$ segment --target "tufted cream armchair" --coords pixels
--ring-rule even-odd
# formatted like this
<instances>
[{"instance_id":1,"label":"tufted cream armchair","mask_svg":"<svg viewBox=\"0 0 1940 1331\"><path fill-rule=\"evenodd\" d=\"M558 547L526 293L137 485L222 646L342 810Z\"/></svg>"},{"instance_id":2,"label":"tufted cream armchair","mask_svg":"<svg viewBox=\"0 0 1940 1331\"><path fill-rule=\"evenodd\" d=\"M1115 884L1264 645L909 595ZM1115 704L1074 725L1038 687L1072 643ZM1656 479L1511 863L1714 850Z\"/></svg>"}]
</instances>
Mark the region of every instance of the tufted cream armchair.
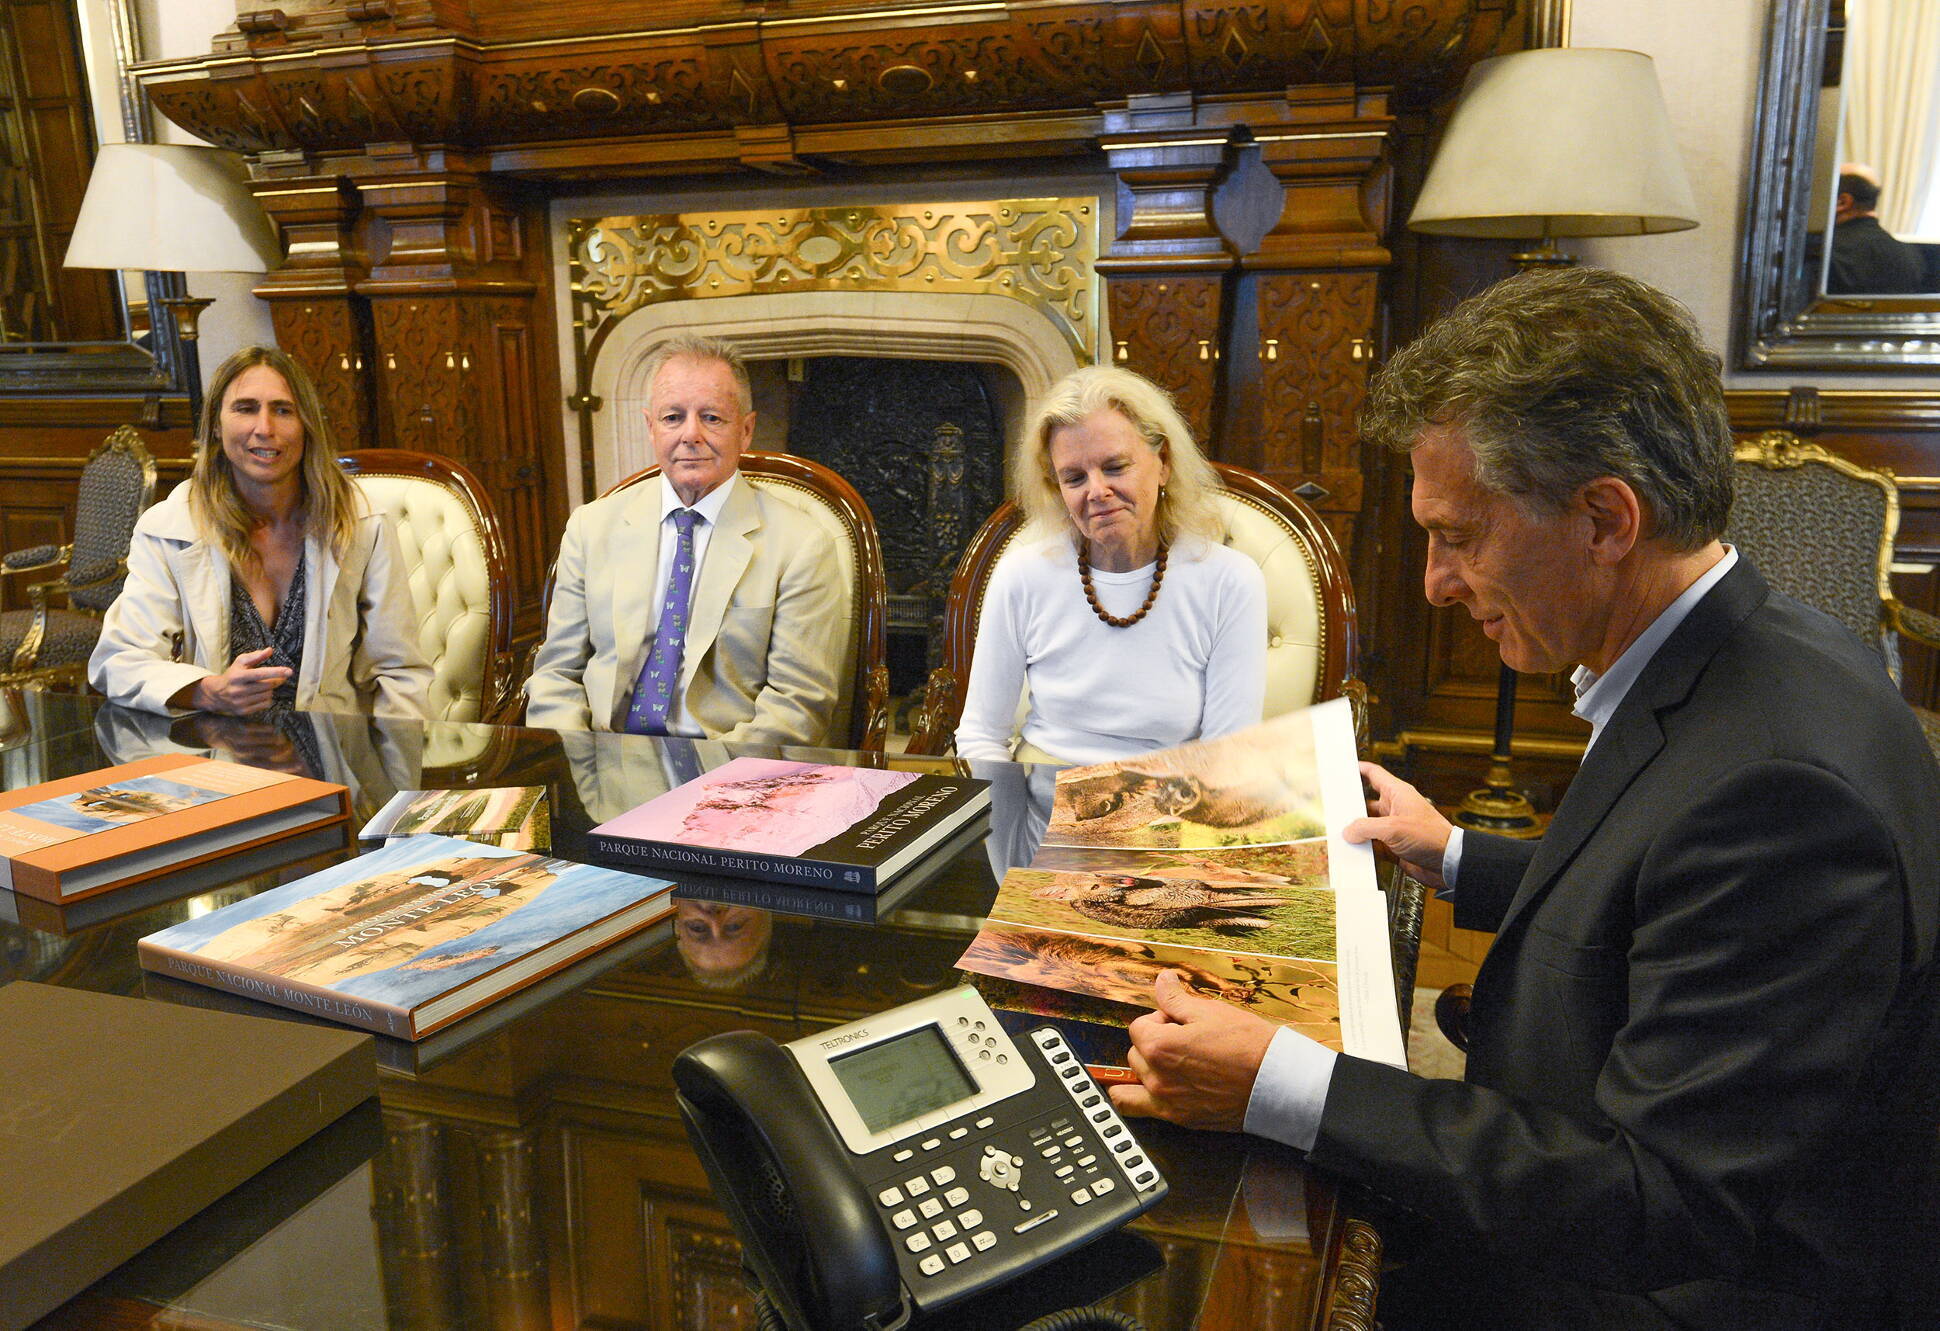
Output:
<instances>
[{"instance_id":1,"label":"tufted cream armchair","mask_svg":"<svg viewBox=\"0 0 1940 1331\"><path fill-rule=\"evenodd\" d=\"M1254 559L1262 568L1267 590L1267 684L1263 715L1271 717L1338 696L1354 696L1359 714L1361 686L1354 673L1357 649L1355 600L1343 557L1332 535L1307 503L1253 472L1224 463L1214 463L1224 487L1217 497L1226 525L1225 543ZM944 627L943 665L933 671L911 729L910 754L941 754L949 750L964 703L981 608L990 575L1022 527L1022 513L1008 501L993 513L970 543L953 578Z\"/></svg>"},{"instance_id":2,"label":"tufted cream armchair","mask_svg":"<svg viewBox=\"0 0 1940 1331\"><path fill-rule=\"evenodd\" d=\"M433 669L429 713L433 720L490 721L500 713L512 686L510 652L510 586L504 545L495 513L477 478L462 465L442 457L400 450L365 450L344 454L340 460L373 506L393 521L421 625L420 644Z\"/></svg>"},{"instance_id":3,"label":"tufted cream armchair","mask_svg":"<svg viewBox=\"0 0 1940 1331\"><path fill-rule=\"evenodd\" d=\"M886 649L887 581L878 534L872 514L858 492L836 472L812 460L784 453L749 450L740 457L738 472L767 496L781 499L813 519L833 540L845 580L852 590L844 658L837 676L844 684L829 731L830 745L868 752L883 751L888 722ZM601 498L659 476L657 465L628 476L605 491Z\"/></svg>"}]
</instances>

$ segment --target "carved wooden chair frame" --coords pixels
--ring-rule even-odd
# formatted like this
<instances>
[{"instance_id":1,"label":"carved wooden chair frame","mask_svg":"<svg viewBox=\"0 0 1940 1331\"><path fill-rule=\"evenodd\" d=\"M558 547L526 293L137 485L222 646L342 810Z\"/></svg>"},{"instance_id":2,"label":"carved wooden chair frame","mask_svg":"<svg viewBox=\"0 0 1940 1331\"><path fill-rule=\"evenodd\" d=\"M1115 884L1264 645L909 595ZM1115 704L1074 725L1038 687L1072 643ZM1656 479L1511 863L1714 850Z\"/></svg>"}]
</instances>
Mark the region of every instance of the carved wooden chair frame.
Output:
<instances>
[{"instance_id":1,"label":"carved wooden chair frame","mask_svg":"<svg viewBox=\"0 0 1940 1331\"><path fill-rule=\"evenodd\" d=\"M881 753L885 746L889 718L886 631L888 612L887 575L876 525L865 501L848 481L826 466L792 454L751 450L740 456L739 471L764 483L802 490L836 513L848 533L860 593L855 634L855 667L851 685L850 722L847 734L831 737L831 742L854 750ZM658 476L660 469L656 464L626 477L602 492L602 498ZM547 602L553 582L550 573L547 580Z\"/></svg>"},{"instance_id":2,"label":"carved wooden chair frame","mask_svg":"<svg viewBox=\"0 0 1940 1331\"><path fill-rule=\"evenodd\" d=\"M1354 675L1357 647L1357 614L1354 592L1344 556L1330 531L1309 504L1259 474L1234 465L1214 462L1225 496L1290 528L1304 550L1321 620L1320 664L1315 677L1314 703L1345 695L1355 700L1357 731L1364 726L1365 687ZM932 672L912 721L909 754L939 755L949 752L963 708L984 596L996 564L1023 524L1023 514L1008 500L988 518L967 547L952 579L943 628L943 663Z\"/></svg>"},{"instance_id":3,"label":"carved wooden chair frame","mask_svg":"<svg viewBox=\"0 0 1940 1331\"><path fill-rule=\"evenodd\" d=\"M10 661L0 662L0 684L37 686L54 683L82 683L85 678L86 661L45 668L37 664L48 631L50 611L49 598L102 586L125 577L127 562L125 554L115 562L81 582L73 581L72 572L26 588L34 618ZM137 515L152 503L158 483L158 466L133 426L119 426L86 457L82 473L106 452L127 452L139 468L141 480ZM58 546L49 545L10 553L0 565L0 575L37 572L69 564L74 553L74 542Z\"/></svg>"}]
</instances>

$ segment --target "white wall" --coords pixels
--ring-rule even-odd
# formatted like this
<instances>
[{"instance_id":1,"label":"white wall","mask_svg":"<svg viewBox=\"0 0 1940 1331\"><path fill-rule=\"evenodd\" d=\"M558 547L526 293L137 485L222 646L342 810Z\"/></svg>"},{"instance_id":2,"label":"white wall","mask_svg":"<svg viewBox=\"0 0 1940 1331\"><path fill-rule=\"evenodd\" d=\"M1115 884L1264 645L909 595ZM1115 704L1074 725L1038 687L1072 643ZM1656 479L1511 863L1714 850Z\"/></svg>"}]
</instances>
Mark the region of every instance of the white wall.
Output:
<instances>
[{"instance_id":1,"label":"white wall","mask_svg":"<svg viewBox=\"0 0 1940 1331\"><path fill-rule=\"evenodd\" d=\"M200 319L200 359L205 381L214 368L241 346L275 342L268 304L251 293L260 276L241 274L189 274L187 280L188 294L215 299ZM149 60L205 54L212 48L214 35L233 24L237 10L234 0L134 0L143 42L139 58ZM81 0L80 14L98 142L113 143L125 141L117 83L118 76L108 0ZM201 142L157 112L152 116L156 141L172 144Z\"/></svg>"},{"instance_id":2,"label":"white wall","mask_svg":"<svg viewBox=\"0 0 1940 1331\"><path fill-rule=\"evenodd\" d=\"M1737 299L1737 272L1754 108L1761 69L1768 4L1765 0L1574 0L1570 46L1633 49L1653 57L1701 217L1696 230L1657 236L1584 240L1576 250L1583 259L1634 275L1673 294L1692 308L1710 344L1728 356ZM1734 388L1784 388L1798 382L1824 387L1912 389L1922 385L1910 376L1837 374L1818 371L1738 372L1727 369L1727 384Z\"/></svg>"}]
</instances>

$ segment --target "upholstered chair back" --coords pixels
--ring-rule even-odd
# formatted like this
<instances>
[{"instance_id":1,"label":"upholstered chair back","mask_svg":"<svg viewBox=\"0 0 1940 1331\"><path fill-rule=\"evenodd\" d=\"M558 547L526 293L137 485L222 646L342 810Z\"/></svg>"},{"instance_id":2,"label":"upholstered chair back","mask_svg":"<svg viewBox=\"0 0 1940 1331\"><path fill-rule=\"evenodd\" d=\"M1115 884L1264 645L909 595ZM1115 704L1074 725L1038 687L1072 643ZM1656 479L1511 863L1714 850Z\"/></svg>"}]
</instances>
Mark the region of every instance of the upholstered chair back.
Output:
<instances>
[{"instance_id":1,"label":"upholstered chair back","mask_svg":"<svg viewBox=\"0 0 1940 1331\"><path fill-rule=\"evenodd\" d=\"M1737 446L1735 474L1736 492L1725 538L1776 588L1833 616L1874 648L1897 676L1898 644L1882 607L1891 602L1890 574L1891 552L1899 520L1897 487L1891 474L1862 467L1783 431L1772 431Z\"/></svg>"},{"instance_id":2,"label":"upholstered chair back","mask_svg":"<svg viewBox=\"0 0 1940 1331\"><path fill-rule=\"evenodd\" d=\"M60 683L80 683L83 669L98 639L102 614L120 593L126 577L126 560L137 519L153 500L158 477L156 464L133 427L121 426L94 450L84 464L79 481L72 541L65 545L41 545L0 555L0 571L7 575L50 574L24 588L31 608L0 613L0 684L39 687Z\"/></svg>"},{"instance_id":3,"label":"upholstered chair back","mask_svg":"<svg viewBox=\"0 0 1940 1331\"><path fill-rule=\"evenodd\" d=\"M473 721L494 719L509 687L510 619L509 572L497 518L476 476L450 459L398 450L364 450L341 458L370 504L392 522L420 624L420 646L434 669L428 709L433 720Z\"/></svg>"},{"instance_id":4,"label":"upholstered chair back","mask_svg":"<svg viewBox=\"0 0 1940 1331\"><path fill-rule=\"evenodd\" d=\"M877 752L883 749L888 723L886 645L887 585L878 532L865 500L841 476L821 464L791 454L751 451L741 455L739 473L765 495L782 501L809 517L832 538L850 594L846 612L843 659L837 676L841 684L828 741L831 746ZM609 489L607 495L659 476L656 466L631 475Z\"/></svg>"},{"instance_id":5,"label":"upholstered chair back","mask_svg":"<svg viewBox=\"0 0 1940 1331\"><path fill-rule=\"evenodd\" d=\"M101 613L118 597L125 578L125 564L136 520L152 500L156 482L156 465L131 426L118 427L85 463L79 482L72 551L68 567L68 599L74 607ZM101 576L117 569L113 576Z\"/></svg>"},{"instance_id":6,"label":"upholstered chair back","mask_svg":"<svg viewBox=\"0 0 1940 1331\"><path fill-rule=\"evenodd\" d=\"M1263 715L1270 717L1345 694L1359 694L1359 682L1353 678L1357 647L1355 600L1339 546L1310 505L1256 474L1228 464L1215 463L1223 487L1215 498L1225 526L1224 543L1260 564L1267 588L1266 693ZM988 519L967 548L953 581L944 630L944 664L933 673L911 728L910 753L948 753L964 702L983 601L992 571L1021 533L1022 513L1007 501ZM1019 699L1018 721L1026 714L1027 699Z\"/></svg>"}]
</instances>

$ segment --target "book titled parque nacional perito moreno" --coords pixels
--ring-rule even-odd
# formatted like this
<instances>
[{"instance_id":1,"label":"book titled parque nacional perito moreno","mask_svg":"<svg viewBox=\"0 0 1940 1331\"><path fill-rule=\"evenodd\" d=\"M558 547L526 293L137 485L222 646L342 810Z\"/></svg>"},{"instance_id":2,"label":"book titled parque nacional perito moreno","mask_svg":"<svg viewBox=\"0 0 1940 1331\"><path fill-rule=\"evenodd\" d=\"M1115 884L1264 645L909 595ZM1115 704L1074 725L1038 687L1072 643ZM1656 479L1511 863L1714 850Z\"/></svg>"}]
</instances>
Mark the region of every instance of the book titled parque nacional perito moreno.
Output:
<instances>
[{"instance_id":1,"label":"book titled parque nacional perito moreno","mask_svg":"<svg viewBox=\"0 0 1940 1331\"><path fill-rule=\"evenodd\" d=\"M345 786L238 764L183 755L162 755L0 794L0 888L62 905L231 853L349 819L349 801Z\"/></svg>"},{"instance_id":2,"label":"book titled parque nacional perito moreno","mask_svg":"<svg viewBox=\"0 0 1940 1331\"><path fill-rule=\"evenodd\" d=\"M429 835L408 838L141 939L137 948L143 968L326 1017L383 1034L415 1040L662 918L671 911L667 881L449 837Z\"/></svg>"},{"instance_id":3,"label":"book titled parque nacional perito moreno","mask_svg":"<svg viewBox=\"0 0 1940 1331\"><path fill-rule=\"evenodd\" d=\"M651 868L663 872L687 871L857 892L879 891L990 807L988 782L979 779L742 756L588 831L588 854L603 863Z\"/></svg>"}]
</instances>

